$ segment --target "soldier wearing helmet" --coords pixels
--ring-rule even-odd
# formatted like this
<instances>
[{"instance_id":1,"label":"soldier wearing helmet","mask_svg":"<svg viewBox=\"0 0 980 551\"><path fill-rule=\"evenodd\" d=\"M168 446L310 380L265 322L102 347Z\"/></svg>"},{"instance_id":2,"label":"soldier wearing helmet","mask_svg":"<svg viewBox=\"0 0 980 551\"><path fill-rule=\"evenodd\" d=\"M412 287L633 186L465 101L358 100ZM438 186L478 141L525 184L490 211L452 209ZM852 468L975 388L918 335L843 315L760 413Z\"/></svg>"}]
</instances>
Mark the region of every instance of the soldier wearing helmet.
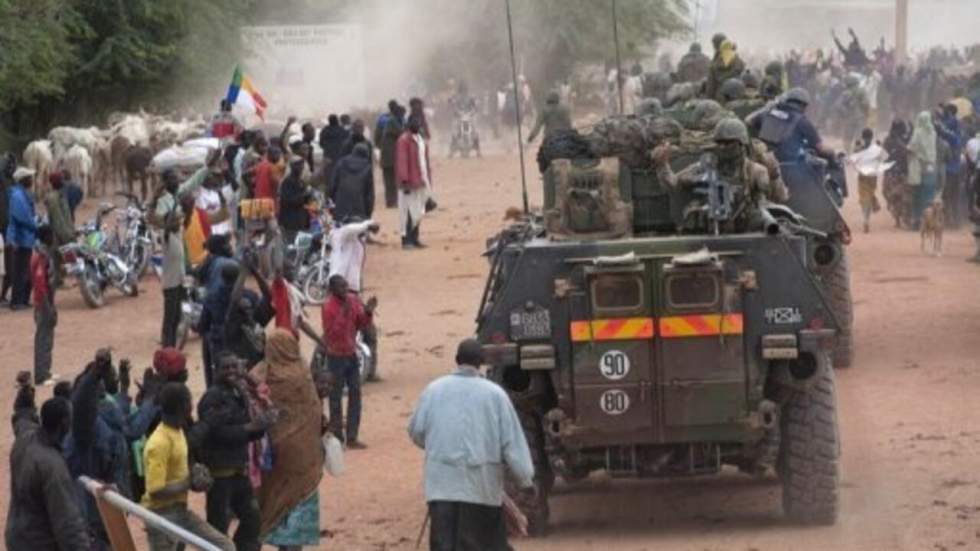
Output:
<instances>
[{"instance_id":1,"label":"soldier wearing helmet","mask_svg":"<svg viewBox=\"0 0 980 551\"><path fill-rule=\"evenodd\" d=\"M669 164L671 144L662 144L653 151L652 158L660 182L673 187L703 184L709 171L716 170L719 179L733 186L735 190L733 209L734 215L724 229L731 232L756 230L761 222L760 209L763 204L770 201L785 200L785 193L780 180L774 188L768 169L751 158L751 143L747 127L741 120L730 117L721 120L714 129L712 137L714 143L711 155L675 174ZM698 205L686 207L689 212L696 210Z\"/></svg>"},{"instance_id":2,"label":"soldier wearing helmet","mask_svg":"<svg viewBox=\"0 0 980 551\"><path fill-rule=\"evenodd\" d=\"M546 103L543 109L537 115L535 123L527 140L528 143L533 142L539 133L543 128L545 140L550 135L557 130L566 130L572 128L569 108L560 102L560 96L558 92L553 91L548 94L546 98Z\"/></svg>"},{"instance_id":3,"label":"soldier wearing helmet","mask_svg":"<svg viewBox=\"0 0 980 551\"><path fill-rule=\"evenodd\" d=\"M707 78L711 61L703 52L699 43L693 43L690 47L689 51L680 60L677 67L676 78L678 82L699 82Z\"/></svg>"},{"instance_id":4,"label":"soldier wearing helmet","mask_svg":"<svg viewBox=\"0 0 980 551\"><path fill-rule=\"evenodd\" d=\"M783 87L784 69L782 64L778 61L771 61L764 69L765 76L762 82L760 92L764 99L768 101L774 100L784 92Z\"/></svg>"},{"instance_id":5,"label":"soldier wearing helmet","mask_svg":"<svg viewBox=\"0 0 980 551\"><path fill-rule=\"evenodd\" d=\"M752 98L748 97L745 84L742 79L732 78L725 81L722 85L719 91L721 98L721 102L724 107L735 114L739 119L743 119L752 113L764 106L765 102L759 97Z\"/></svg>"},{"instance_id":6,"label":"soldier wearing helmet","mask_svg":"<svg viewBox=\"0 0 980 551\"><path fill-rule=\"evenodd\" d=\"M747 120L749 128L753 134L764 142L780 163L789 163L801 161L806 151L813 151L819 156L833 161L834 152L825 146L816 128L806 116L806 109L810 102L810 94L804 88L793 88L771 105L750 115Z\"/></svg>"}]
</instances>

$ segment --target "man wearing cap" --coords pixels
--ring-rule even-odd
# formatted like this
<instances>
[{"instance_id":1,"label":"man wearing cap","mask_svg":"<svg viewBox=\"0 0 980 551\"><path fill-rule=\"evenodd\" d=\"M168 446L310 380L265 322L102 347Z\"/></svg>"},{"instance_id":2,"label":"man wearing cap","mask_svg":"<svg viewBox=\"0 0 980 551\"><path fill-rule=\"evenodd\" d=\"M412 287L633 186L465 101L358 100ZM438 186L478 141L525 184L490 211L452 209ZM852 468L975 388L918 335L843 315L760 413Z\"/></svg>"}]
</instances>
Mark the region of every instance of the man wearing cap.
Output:
<instances>
[{"instance_id":1,"label":"man wearing cap","mask_svg":"<svg viewBox=\"0 0 980 551\"><path fill-rule=\"evenodd\" d=\"M164 230L164 248L163 271L161 278L164 298L164 308L161 335L162 346L175 346L177 339L177 331L180 321L181 303L184 298L184 280L186 263L182 225L184 214L177 198L184 195L193 194L209 179L222 178L221 163L223 159L220 150L215 150L210 153L205 167L200 169L188 180L178 186L178 175L172 170L167 170L162 174L163 185L157 189L148 209L150 223Z\"/></svg>"},{"instance_id":2,"label":"man wearing cap","mask_svg":"<svg viewBox=\"0 0 980 551\"><path fill-rule=\"evenodd\" d=\"M30 289L30 263L36 236L35 205L29 190L33 184L35 171L24 167L18 167L13 174L14 185L9 189L9 210L5 238L6 245L12 247L11 264L7 268L10 274L12 290L10 306L11 310L21 310L29 307Z\"/></svg>"},{"instance_id":3,"label":"man wearing cap","mask_svg":"<svg viewBox=\"0 0 980 551\"><path fill-rule=\"evenodd\" d=\"M444 376L429 384L420 397L408 426L409 436L416 445L425 450L425 494L431 518L430 550L509 550L503 512L505 464L521 488L533 488L534 469L528 445L517 414L506 392L499 386L481 377L482 348L478 340L468 339L459 344L456 358L457 368L452 374Z\"/></svg>"}]
</instances>

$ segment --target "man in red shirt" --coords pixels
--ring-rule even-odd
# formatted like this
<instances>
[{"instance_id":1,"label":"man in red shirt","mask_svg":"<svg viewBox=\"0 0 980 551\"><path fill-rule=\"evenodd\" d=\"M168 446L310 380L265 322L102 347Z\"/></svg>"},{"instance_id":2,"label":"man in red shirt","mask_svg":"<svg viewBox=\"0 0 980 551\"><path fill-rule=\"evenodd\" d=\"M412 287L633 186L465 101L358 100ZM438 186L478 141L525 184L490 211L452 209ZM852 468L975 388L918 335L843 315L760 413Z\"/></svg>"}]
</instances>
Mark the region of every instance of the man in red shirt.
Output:
<instances>
[{"instance_id":1,"label":"man in red shirt","mask_svg":"<svg viewBox=\"0 0 980 551\"><path fill-rule=\"evenodd\" d=\"M34 373L35 385L53 386L57 377L51 373L52 354L54 341L54 331L58 317L54 301L55 288L51 263L50 247L53 243L53 232L50 226L45 225L38 228L37 235L38 240L30 262L30 270L33 293L34 316L36 328L34 347Z\"/></svg>"},{"instance_id":2,"label":"man in red shirt","mask_svg":"<svg viewBox=\"0 0 980 551\"><path fill-rule=\"evenodd\" d=\"M373 296L363 306L357 294L349 291L348 284L344 277L338 274L331 277L329 281L330 296L324 304L321 313L324 334L323 342L326 352L328 370L334 379L329 396L330 421L333 431L351 449L362 449L366 446L357 439L361 412L361 397L359 363L356 351L356 334L360 331L369 329L373 323L373 313L377 305L377 299ZM343 390L346 385L348 392L346 438L341 428L343 424L342 402Z\"/></svg>"},{"instance_id":3,"label":"man in red shirt","mask_svg":"<svg viewBox=\"0 0 980 551\"><path fill-rule=\"evenodd\" d=\"M281 175L277 169L277 167L282 155L282 151L276 146L270 146L266 155L255 167L255 198L267 198L278 202L278 188Z\"/></svg>"}]
</instances>

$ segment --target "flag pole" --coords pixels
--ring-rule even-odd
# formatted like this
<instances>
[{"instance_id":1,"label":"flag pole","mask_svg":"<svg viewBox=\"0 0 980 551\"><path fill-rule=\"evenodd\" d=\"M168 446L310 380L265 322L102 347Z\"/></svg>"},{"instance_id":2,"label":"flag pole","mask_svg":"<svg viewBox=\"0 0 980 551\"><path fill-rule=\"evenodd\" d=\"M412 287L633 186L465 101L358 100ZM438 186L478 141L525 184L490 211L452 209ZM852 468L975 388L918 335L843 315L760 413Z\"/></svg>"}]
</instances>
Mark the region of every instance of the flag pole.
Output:
<instances>
[{"instance_id":1,"label":"flag pole","mask_svg":"<svg viewBox=\"0 0 980 551\"><path fill-rule=\"evenodd\" d=\"M516 122L522 191L523 207L525 215L529 213L529 205L526 178L522 124L521 97L520 98L521 91L518 86L517 70L512 25L512 21L510 0L505 0L510 59L511 63Z\"/></svg>"}]
</instances>

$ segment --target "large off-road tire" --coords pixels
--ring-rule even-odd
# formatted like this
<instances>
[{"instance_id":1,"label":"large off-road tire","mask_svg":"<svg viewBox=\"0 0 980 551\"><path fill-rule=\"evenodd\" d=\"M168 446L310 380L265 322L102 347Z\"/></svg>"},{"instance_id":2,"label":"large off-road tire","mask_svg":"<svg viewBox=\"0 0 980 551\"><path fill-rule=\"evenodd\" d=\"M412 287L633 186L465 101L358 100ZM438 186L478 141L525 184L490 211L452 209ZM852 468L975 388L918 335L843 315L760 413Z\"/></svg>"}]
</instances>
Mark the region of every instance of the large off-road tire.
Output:
<instances>
[{"instance_id":1,"label":"large off-road tire","mask_svg":"<svg viewBox=\"0 0 980 551\"><path fill-rule=\"evenodd\" d=\"M838 368L846 368L852 366L853 356L853 323L854 319L850 280L849 260L844 247L839 260L833 267L822 274L822 278L836 318L839 324L839 328L833 353L833 365Z\"/></svg>"},{"instance_id":2,"label":"large off-road tire","mask_svg":"<svg viewBox=\"0 0 980 551\"><path fill-rule=\"evenodd\" d=\"M95 270L92 266L86 264L84 270L79 277L79 287L83 300L91 308L96 309L104 306L104 293Z\"/></svg>"},{"instance_id":3,"label":"large off-road tire","mask_svg":"<svg viewBox=\"0 0 980 551\"><path fill-rule=\"evenodd\" d=\"M840 450L836 405L835 374L830 365L821 365L806 390L793 390L781 413L781 441L777 468L783 487L783 509L787 517L794 521L806 524L830 525L837 521L839 502L839 472Z\"/></svg>"},{"instance_id":4,"label":"large off-road tire","mask_svg":"<svg viewBox=\"0 0 980 551\"><path fill-rule=\"evenodd\" d=\"M543 537L547 535L550 515L549 496L554 485L555 477L546 456L544 445L544 434L541 420L537 415L517 410L531 454L535 472L534 482L535 490L534 494L519 489L511 476L507 477L507 492L528 520L528 535L532 537Z\"/></svg>"}]
</instances>

